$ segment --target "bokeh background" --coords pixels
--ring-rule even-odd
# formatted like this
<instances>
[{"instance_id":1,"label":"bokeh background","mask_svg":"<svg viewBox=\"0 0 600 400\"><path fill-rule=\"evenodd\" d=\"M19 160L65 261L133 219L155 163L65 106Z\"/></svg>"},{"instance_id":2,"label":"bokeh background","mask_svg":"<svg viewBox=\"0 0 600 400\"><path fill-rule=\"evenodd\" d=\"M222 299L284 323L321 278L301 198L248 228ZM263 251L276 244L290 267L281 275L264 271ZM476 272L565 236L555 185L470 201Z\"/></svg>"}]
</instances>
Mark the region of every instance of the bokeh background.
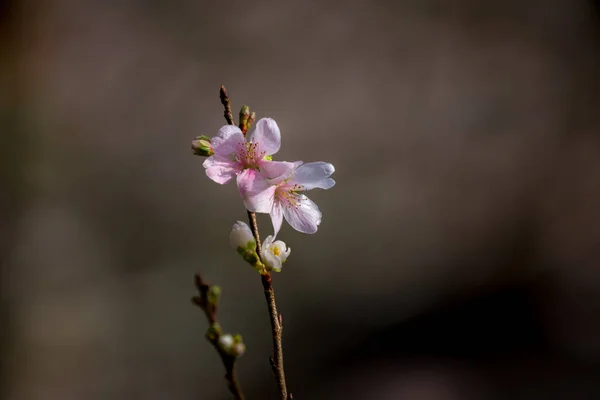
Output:
<instances>
[{"instance_id":1,"label":"bokeh background","mask_svg":"<svg viewBox=\"0 0 600 400\"><path fill-rule=\"evenodd\" d=\"M194 1L4 0L0 2L0 172L1 352L0 397L13 400L178 399L228 399L220 360L203 336L208 324L191 302L194 272L223 287L220 319L226 330L242 333L249 351L239 362L240 379L249 399L276 399L268 359L271 344L268 318L259 278L228 246L230 224L246 215L233 185L219 186L206 179L201 159L191 154L190 140L199 134L214 135L224 123L217 89L226 84L236 112L243 103L278 122L284 138L280 159L331 162L336 166L334 189L308 193L325 214L318 234L307 237L285 226L280 235L294 251L274 283L284 320L285 355L289 386L297 399L600 399L600 84L600 8L597 0L481 1L472 0L334 1ZM260 217L263 236L271 230L268 218Z\"/></svg>"}]
</instances>

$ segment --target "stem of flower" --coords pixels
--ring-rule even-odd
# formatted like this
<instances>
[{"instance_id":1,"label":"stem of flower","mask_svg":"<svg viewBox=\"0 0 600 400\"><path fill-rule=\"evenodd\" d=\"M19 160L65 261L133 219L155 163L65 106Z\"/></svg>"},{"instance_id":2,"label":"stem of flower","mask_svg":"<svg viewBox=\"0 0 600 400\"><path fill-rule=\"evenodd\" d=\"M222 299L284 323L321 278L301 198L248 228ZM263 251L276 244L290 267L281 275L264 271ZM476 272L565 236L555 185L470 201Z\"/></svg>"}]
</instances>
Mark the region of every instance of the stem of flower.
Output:
<instances>
[{"instance_id":1,"label":"stem of flower","mask_svg":"<svg viewBox=\"0 0 600 400\"><path fill-rule=\"evenodd\" d=\"M273 343L273 350L274 356L270 358L271 364L276 380L281 400L289 400L288 395L284 367L282 334L283 328L282 319L282 315L278 313L277 308L274 290L272 286L271 273L261 274L261 279L268 308L270 318ZM257 243L257 252L261 260L261 248L259 232L255 213L248 210L249 224Z\"/></svg>"}]
</instances>

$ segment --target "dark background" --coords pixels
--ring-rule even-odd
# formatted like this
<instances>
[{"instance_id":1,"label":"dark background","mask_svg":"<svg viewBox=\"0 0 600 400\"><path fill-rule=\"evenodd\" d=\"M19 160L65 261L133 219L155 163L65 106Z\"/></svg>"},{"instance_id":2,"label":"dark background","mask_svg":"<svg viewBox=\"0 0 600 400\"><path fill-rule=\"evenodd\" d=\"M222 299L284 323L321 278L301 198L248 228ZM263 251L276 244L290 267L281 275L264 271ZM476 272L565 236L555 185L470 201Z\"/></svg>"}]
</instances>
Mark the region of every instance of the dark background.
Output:
<instances>
[{"instance_id":1,"label":"dark background","mask_svg":"<svg viewBox=\"0 0 600 400\"><path fill-rule=\"evenodd\" d=\"M573 0L490 1L458 0L242 2L53 0L0 1L0 259L2 270L0 397L8 399L227 399L222 364L203 336L208 324L191 302L194 272L223 287L221 321L226 330L243 333L248 349L238 368L248 399L276 398L268 360L271 345L268 319L259 278L228 246L230 224L246 216L233 184L221 187L206 179L201 159L191 155L190 140L201 133L213 136L224 123L218 97L219 84L227 85L236 112L243 103L279 122L283 144L279 159L332 162L336 168L334 189L308 193L325 214L318 234L307 236L284 226L280 236L294 251L274 283L285 324L285 353L289 387L298 399L600 399L600 117L599 84L600 8L598 2ZM263 237L271 231L269 219L260 216Z\"/></svg>"}]
</instances>

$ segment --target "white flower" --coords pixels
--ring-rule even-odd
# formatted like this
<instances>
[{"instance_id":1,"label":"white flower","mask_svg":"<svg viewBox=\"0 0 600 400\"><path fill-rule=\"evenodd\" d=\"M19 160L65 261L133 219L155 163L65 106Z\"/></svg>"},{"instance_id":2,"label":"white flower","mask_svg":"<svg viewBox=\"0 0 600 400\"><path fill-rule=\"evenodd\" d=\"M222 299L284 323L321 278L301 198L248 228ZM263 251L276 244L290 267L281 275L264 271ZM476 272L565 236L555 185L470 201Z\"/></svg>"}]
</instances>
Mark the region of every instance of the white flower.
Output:
<instances>
[{"instance_id":1,"label":"white flower","mask_svg":"<svg viewBox=\"0 0 600 400\"><path fill-rule=\"evenodd\" d=\"M274 237L270 234L265 240L262 246L261 253L261 257L268 271L273 270L280 273L283 264L291 253L291 248L287 248L287 246L284 242L280 240L274 241Z\"/></svg>"},{"instance_id":2,"label":"white flower","mask_svg":"<svg viewBox=\"0 0 600 400\"><path fill-rule=\"evenodd\" d=\"M237 221L237 222L233 224L232 229L230 233L230 242L232 247L236 249L241 248L245 250L252 250L256 247L256 243L253 235L251 230L247 224L241 221Z\"/></svg>"}]
</instances>

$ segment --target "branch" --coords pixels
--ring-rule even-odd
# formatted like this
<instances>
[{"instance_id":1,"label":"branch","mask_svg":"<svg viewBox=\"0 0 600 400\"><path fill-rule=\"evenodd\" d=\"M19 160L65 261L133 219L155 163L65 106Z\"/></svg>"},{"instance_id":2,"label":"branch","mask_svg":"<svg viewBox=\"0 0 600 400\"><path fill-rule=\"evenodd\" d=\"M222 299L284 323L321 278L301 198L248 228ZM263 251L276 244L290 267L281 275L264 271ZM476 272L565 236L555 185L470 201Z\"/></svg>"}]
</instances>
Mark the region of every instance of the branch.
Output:
<instances>
[{"instance_id":1,"label":"branch","mask_svg":"<svg viewBox=\"0 0 600 400\"><path fill-rule=\"evenodd\" d=\"M220 88L220 98L221 102L224 107L224 116L227 121L228 125L235 125L235 123L233 119L233 114L232 114L230 101L228 95L224 86L222 85Z\"/></svg>"},{"instance_id":2,"label":"branch","mask_svg":"<svg viewBox=\"0 0 600 400\"><path fill-rule=\"evenodd\" d=\"M243 351L236 353L234 351L230 352L225 351L218 341L222 335L221 328L217 321L217 306L220 289L216 286L211 286L203 282L200 275L196 273L195 278L196 289L198 289L199 295L192 298L193 303L203 310L210 325L206 335L207 340L212 344L218 353L225 367L226 371L225 379L227 380L227 385L236 400L245 400L244 396L236 376L236 361Z\"/></svg>"},{"instance_id":3,"label":"branch","mask_svg":"<svg viewBox=\"0 0 600 400\"><path fill-rule=\"evenodd\" d=\"M261 279L268 308L272 331L273 347L274 357L270 357L271 364L276 380L281 400L289 400L285 376L283 354L282 332L283 328L282 319L282 315L278 313L277 308L274 290L272 286L271 276L268 272L261 275ZM262 263L260 239L256 217L255 213L248 210L249 224L257 243L257 252Z\"/></svg>"}]
</instances>

